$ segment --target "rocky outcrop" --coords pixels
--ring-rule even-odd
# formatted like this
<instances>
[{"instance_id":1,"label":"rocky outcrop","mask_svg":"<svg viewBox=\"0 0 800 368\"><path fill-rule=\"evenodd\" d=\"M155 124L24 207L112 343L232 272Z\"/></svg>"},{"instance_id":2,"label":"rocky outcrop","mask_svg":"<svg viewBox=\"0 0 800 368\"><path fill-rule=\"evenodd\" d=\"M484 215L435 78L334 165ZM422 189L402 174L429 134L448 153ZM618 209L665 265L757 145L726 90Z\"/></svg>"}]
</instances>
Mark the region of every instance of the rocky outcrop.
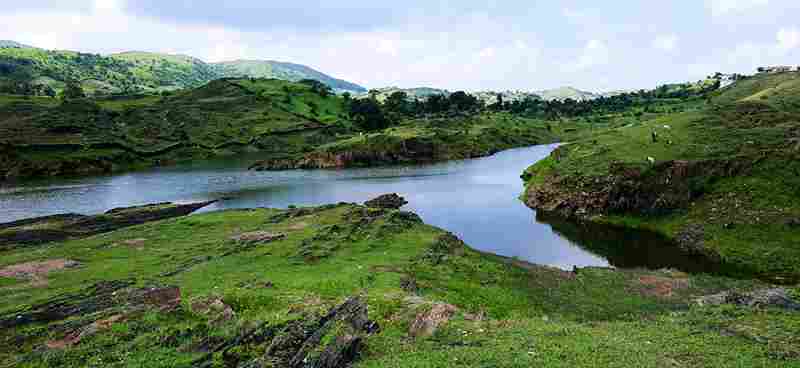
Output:
<instances>
[{"instance_id":1,"label":"rocky outcrop","mask_svg":"<svg viewBox=\"0 0 800 368\"><path fill-rule=\"evenodd\" d=\"M544 178L543 182L528 187L524 201L530 207L558 213L566 217L583 217L596 214L620 212L649 213L662 213L681 208L685 208L694 200L703 194L704 187L716 180L740 174L749 168L752 163L744 161L709 160L705 161L685 161L673 160L646 166L618 163L612 163L608 175L590 177L579 175L562 176L557 173L553 173ZM560 160L561 150L555 150L551 157Z\"/></svg>"},{"instance_id":2,"label":"rocky outcrop","mask_svg":"<svg viewBox=\"0 0 800 368\"><path fill-rule=\"evenodd\" d=\"M385 194L368 201L364 202L364 205L368 207L390 209L398 209L409 203L402 197L395 193Z\"/></svg>"},{"instance_id":3,"label":"rocky outcrop","mask_svg":"<svg viewBox=\"0 0 800 368\"><path fill-rule=\"evenodd\" d=\"M214 354L224 357L230 366L257 368L276 367L307 368L346 368L357 360L364 345L364 339L380 330L378 324L368 318L368 306L360 297L353 297L319 317L312 317L292 321L279 325L265 324L212 348L207 355L194 362L193 367L212 367ZM263 356L250 361L243 361L236 355L235 350L243 345L263 345Z\"/></svg>"},{"instance_id":4,"label":"rocky outcrop","mask_svg":"<svg viewBox=\"0 0 800 368\"><path fill-rule=\"evenodd\" d=\"M787 289L781 288L772 288L768 289L762 289L749 292L728 291L716 294L705 296L697 299L696 302L700 306L730 304L748 307L760 308L771 307L791 310L800 311L800 303L792 298Z\"/></svg>"},{"instance_id":5,"label":"rocky outcrop","mask_svg":"<svg viewBox=\"0 0 800 368\"><path fill-rule=\"evenodd\" d=\"M409 336L416 338L432 336L438 329L442 325L448 322L456 312L457 308L453 305L442 303L436 303L428 311L418 314L409 328Z\"/></svg>"},{"instance_id":6,"label":"rocky outcrop","mask_svg":"<svg viewBox=\"0 0 800 368\"><path fill-rule=\"evenodd\" d=\"M144 223L187 215L211 204L215 201L187 204L180 204L164 203L134 207L113 209L101 215L87 216L72 214L49 216L0 224L0 249L18 245L33 245L73 238L82 238Z\"/></svg>"}]
</instances>

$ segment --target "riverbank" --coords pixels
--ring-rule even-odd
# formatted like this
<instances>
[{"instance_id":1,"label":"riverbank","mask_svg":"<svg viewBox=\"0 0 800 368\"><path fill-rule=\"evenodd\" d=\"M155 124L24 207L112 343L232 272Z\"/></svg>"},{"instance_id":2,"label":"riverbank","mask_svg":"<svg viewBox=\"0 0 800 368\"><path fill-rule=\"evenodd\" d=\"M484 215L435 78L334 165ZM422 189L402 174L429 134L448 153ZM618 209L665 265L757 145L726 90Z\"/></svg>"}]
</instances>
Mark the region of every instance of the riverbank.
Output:
<instances>
[{"instance_id":1,"label":"riverbank","mask_svg":"<svg viewBox=\"0 0 800 368\"><path fill-rule=\"evenodd\" d=\"M320 146L306 153L294 156L260 161L250 167L258 171L274 170L366 167L386 165L414 164L483 157L508 149L557 142L555 135L548 130L545 123L501 113L485 113L480 115L445 118L417 119L404 122L399 126L372 133L362 134Z\"/></svg>"},{"instance_id":2,"label":"riverbank","mask_svg":"<svg viewBox=\"0 0 800 368\"><path fill-rule=\"evenodd\" d=\"M797 230L800 223L800 152L798 148L799 114L798 72L771 75L759 75L736 83L712 94L706 109L664 116L638 125L600 131L557 149L551 156L528 169L524 175L528 187L524 199L530 207L556 212L566 217L651 230L662 234L684 249L756 272L761 277L784 283L796 283L800 278L800 234Z\"/></svg>"},{"instance_id":3,"label":"riverbank","mask_svg":"<svg viewBox=\"0 0 800 368\"><path fill-rule=\"evenodd\" d=\"M793 299L800 289L776 289L760 282L665 270L657 271L586 268L568 272L478 253L446 231L424 224L416 215L396 209L399 200L370 202L371 207L346 203L312 208L231 210L153 222L87 238L6 250L0 262L0 337L0 360L15 366L73 366L94 363L109 366L266 366L273 364L301 366L343 367L353 360L358 367L463 366L727 366L732 362L745 365L785 367L797 363L799 341L793 331L800 321Z\"/></svg>"},{"instance_id":4,"label":"riverbank","mask_svg":"<svg viewBox=\"0 0 800 368\"><path fill-rule=\"evenodd\" d=\"M419 116L399 116L386 127L368 129L353 122L349 112L351 99L318 91L312 85L268 79L220 79L198 88L179 91L169 95L123 96L78 99L65 101L42 97L0 95L0 182L27 179L98 175L171 165L178 163L244 155L259 155L262 159L253 168L264 169L358 167L404 163L416 163L486 156L504 149L554 142L556 138L542 121L493 112L457 111Z\"/></svg>"}]
</instances>

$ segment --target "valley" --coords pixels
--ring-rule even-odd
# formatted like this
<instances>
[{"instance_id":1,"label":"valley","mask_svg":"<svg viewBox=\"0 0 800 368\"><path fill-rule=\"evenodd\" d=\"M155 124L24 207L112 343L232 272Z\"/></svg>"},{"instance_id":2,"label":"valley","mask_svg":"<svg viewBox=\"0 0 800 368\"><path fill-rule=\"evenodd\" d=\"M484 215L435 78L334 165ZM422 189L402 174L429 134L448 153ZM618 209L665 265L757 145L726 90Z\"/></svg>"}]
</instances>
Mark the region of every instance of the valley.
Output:
<instances>
[{"instance_id":1,"label":"valley","mask_svg":"<svg viewBox=\"0 0 800 368\"><path fill-rule=\"evenodd\" d=\"M131 53L92 59L91 63L109 63L98 88L133 83L124 93L95 93L88 84L46 81L57 97L29 86L0 95L0 204L5 205L0 232L0 366L296 367L605 366L799 366L800 256L800 72L763 73L664 85L651 90L591 95L562 88L563 99L420 90L385 89L362 97L309 74L288 72L262 79L237 74L280 73L259 62L223 65L225 75L190 58ZM161 80L139 69L168 62L173 73ZM83 74L70 60L67 64L48 60L44 65ZM5 51L39 53L23 45L2 42ZM40 72L42 65L14 64L14 72Z\"/></svg>"}]
</instances>

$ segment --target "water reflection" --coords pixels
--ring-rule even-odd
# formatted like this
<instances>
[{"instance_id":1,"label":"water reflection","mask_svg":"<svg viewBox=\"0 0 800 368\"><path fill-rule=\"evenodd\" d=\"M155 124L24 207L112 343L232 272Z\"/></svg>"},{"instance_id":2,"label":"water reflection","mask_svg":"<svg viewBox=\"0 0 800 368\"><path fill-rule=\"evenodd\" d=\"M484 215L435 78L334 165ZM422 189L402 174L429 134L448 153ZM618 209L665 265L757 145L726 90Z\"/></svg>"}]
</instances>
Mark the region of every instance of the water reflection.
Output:
<instances>
[{"instance_id":1,"label":"water reflection","mask_svg":"<svg viewBox=\"0 0 800 368\"><path fill-rule=\"evenodd\" d=\"M669 268L691 273L710 273L738 277L750 278L754 276L758 276L754 270L741 266L721 262L720 260L700 254L681 250L679 246L659 233L614 226L602 225L565 219L557 215L539 211L536 216L537 221L549 224L555 233L567 239L574 244L591 252L603 256L613 267L624 268L643 268L656 269Z\"/></svg>"},{"instance_id":2,"label":"water reflection","mask_svg":"<svg viewBox=\"0 0 800 368\"><path fill-rule=\"evenodd\" d=\"M607 260L578 246L551 230L550 226L535 221L535 213L523 205L517 198L524 188L519 176L527 166L547 156L555 146L547 145L506 151L487 158L424 165L342 170L306 170L275 172L252 172L245 169L256 158L240 157L112 176L37 182L0 189L0 222L67 212L90 214L103 212L111 208L167 201L180 202L227 198L203 211L236 208L261 207L285 208L291 205L316 205L340 202L362 202L378 195L390 192L401 193L410 203L407 208L417 213L427 222L454 232L477 249L536 263L570 269L574 266L608 266Z\"/></svg>"}]
</instances>

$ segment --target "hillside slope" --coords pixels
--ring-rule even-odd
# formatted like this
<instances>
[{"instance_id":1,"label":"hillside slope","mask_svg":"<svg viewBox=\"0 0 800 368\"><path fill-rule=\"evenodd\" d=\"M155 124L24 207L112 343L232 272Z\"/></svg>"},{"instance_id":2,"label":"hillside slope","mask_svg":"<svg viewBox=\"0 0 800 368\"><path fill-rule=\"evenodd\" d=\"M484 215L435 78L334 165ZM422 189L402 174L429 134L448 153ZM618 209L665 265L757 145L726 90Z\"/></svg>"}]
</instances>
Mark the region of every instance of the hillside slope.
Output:
<instances>
[{"instance_id":1,"label":"hillside slope","mask_svg":"<svg viewBox=\"0 0 800 368\"><path fill-rule=\"evenodd\" d=\"M63 102L58 99L43 97L0 95L0 181L13 179L106 173L224 155L253 153L253 161L263 160L254 169L327 168L427 162L489 155L503 149L552 142L556 140L542 121L514 117L503 114L463 114L400 120L385 129L370 131L350 120L348 99L319 90L309 83L297 83L274 79L247 79L218 79L198 88L179 91L165 96L148 95L74 99Z\"/></svg>"},{"instance_id":2,"label":"hillside slope","mask_svg":"<svg viewBox=\"0 0 800 368\"><path fill-rule=\"evenodd\" d=\"M272 79L220 79L196 89L186 90L167 97L149 96L129 96L72 100L62 104L55 99L40 97L0 96L0 163L0 178L13 178L83 174L115 171L131 165L150 165L237 152L259 151L268 154L284 155L301 152L311 146L332 141L337 130L348 131L349 124L342 119L344 112L343 99L333 95L323 96L312 90L308 85Z\"/></svg>"},{"instance_id":3,"label":"hillside slope","mask_svg":"<svg viewBox=\"0 0 800 368\"><path fill-rule=\"evenodd\" d=\"M526 174L528 188L525 199L530 206L592 221L608 222L656 230L674 239L678 246L737 264L774 281L792 282L800 279L800 230L800 72L769 75L758 75L735 83L712 94L706 107L699 110L668 115L639 124L597 131L560 148L549 158L531 167Z\"/></svg>"},{"instance_id":4,"label":"hillside slope","mask_svg":"<svg viewBox=\"0 0 800 368\"><path fill-rule=\"evenodd\" d=\"M327 84L332 88L343 91L362 92L364 88L355 84L337 79L302 65L264 61L211 64L189 56L139 52L127 52L105 56L70 51L46 50L27 46L11 41L4 41L0 47L0 93L35 95L54 95L62 91L67 81L78 81L89 95L105 95L168 91L178 89L198 87L210 81L224 77L239 77L272 78L294 81L305 79L315 79Z\"/></svg>"},{"instance_id":5,"label":"hillside slope","mask_svg":"<svg viewBox=\"0 0 800 368\"><path fill-rule=\"evenodd\" d=\"M221 76L239 78L243 77L266 78L272 78L293 81L299 81L305 79L312 79L317 80L327 85L336 91L356 93L365 92L365 88L353 83L332 77L306 66L298 64L274 61L242 60L226 62L210 64L215 67Z\"/></svg>"}]
</instances>

